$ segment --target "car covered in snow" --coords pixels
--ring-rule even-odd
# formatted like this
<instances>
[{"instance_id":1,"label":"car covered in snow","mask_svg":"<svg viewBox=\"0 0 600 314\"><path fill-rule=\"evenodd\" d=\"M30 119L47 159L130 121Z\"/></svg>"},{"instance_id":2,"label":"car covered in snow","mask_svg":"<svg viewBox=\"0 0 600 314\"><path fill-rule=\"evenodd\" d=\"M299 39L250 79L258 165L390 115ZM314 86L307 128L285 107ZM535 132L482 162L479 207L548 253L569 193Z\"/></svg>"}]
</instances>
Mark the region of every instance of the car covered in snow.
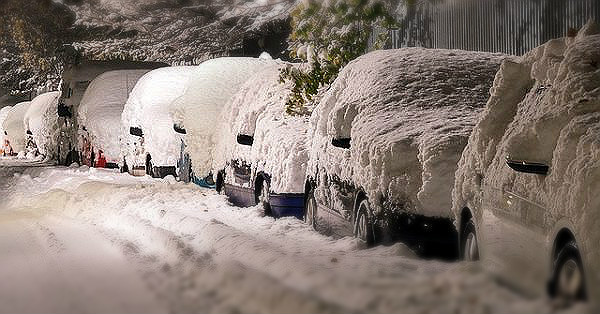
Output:
<instances>
[{"instance_id":1,"label":"car covered in snow","mask_svg":"<svg viewBox=\"0 0 600 314\"><path fill-rule=\"evenodd\" d=\"M22 155L19 157L25 157L26 133L23 120L31 102L22 102L13 106L12 106L3 122L2 128L4 131L4 155L9 156Z\"/></svg>"},{"instance_id":2,"label":"car covered in snow","mask_svg":"<svg viewBox=\"0 0 600 314\"><path fill-rule=\"evenodd\" d=\"M460 233L461 254L467 260L481 260L483 265L505 281L532 295L550 294L568 300L588 299L597 302L600 298L600 230L597 225L600 218L600 166L600 35L598 26L592 23L584 27L577 36L551 40L521 57L508 59L502 65L497 77L487 106L471 137L459 164L453 196L453 208Z\"/></svg>"},{"instance_id":3,"label":"car covered in snow","mask_svg":"<svg viewBox=\"0 0 600 314\"><path fill-rule=\"evenodd\" d=\"M108 168L117 168L124 163L121 159L120 146L121 130L121 116L125 105L133 88L141 77L151 70L121 70L105 72L92 81L81 100L78 110L79 143L78 148L81 163L91 167Z\"/></svg>"},{"instance_id":4,"label":"car covered in snow","mask_svg":"<svg viewBox=\"0 0 600 314\"><path fill-rule=\"evenodd\" d=\"M265 68L278 63L267 54L263 54L260 58L240 57L228 57L212 59L204 62L195 69L186 92L172 104L174 124L173 129L181 135L180 151L177 172L179 180L186 182L193 182L201 186L214 187L214 179L211 171L215 146L223 139L215 133L221 129L219 125L223 109L228 101L237 93L242 85L258 72Z\"/></svg>"},{"instance_id":5,"label":"car covered in snow","mask_svg":"<svg viewBox=\"0 0 600 314\"><path fill-rule=\"evenodd\" d=\"M25 149L28 159L40 158L51 159L56 157L57 140L59 129L57 111L60 92L48 92L35 97L31 102L24 116L23 122L26 132L26 147Z\"/></svg>"},{"instance_id":6,"label":"car covered in snow","mask_svg":"<svg viewBox=\"0 0 600 314\"><path fill-rule=\"evenodd\" d=\"M221 132L219 136L220 142L216 149L215 168L217 175L217 190L225 193L233 203L239 206L251 206L262 204L266 214L276 217L291 216L302 218L304 211L304 181L308 158L307 137L309 124L307 116L293 116L286 113L286 105L292 92L290 86L280 82L280 68L290 65L279 64L271 66L252 77L232 99L224 110L223 126L219 128Z\"/></svg>"},{"instance_id":7,"label":"car covered in snow","mask_svg":"<svg viewBox=\"0 0 600 314\"><path fill-rule=\"evenodd\" d=\"M173 128L174 122L171 109L174 101L183 95L195 71L196 66L180 66L160 68L147 73L139 79L131 92L123 110L121 118L122 136L120 151L123 168L127 168L131 174L138 175L146 174L158 178L163 178L169 175L177 176L176 170L181 144L181 136Z\"/></svg>"},{"instance_id":8,"label":"car covered in snow","mask_svg":"<svg viewBox=\"0 0 600 314\"><path fill-rule=\"evenodd\" d=\"M65 165L69 165L74 162L79 162L79 157L80 153L77 150L79 139L79 128L77 124L78 107L90 83L99 75L106 72L116 70L139 69L146 69L150 70L167 66L167 64L155 62L143 62L118 60L110 61L86 60L81 61L76 57L74 62L66 64L62 77L61 94L57 111L61 128L59 132L57 153L58 157L57 160L59 164Z\"/></svg>"},{"instance_id":9,"label":"car covered in snow","mask_svg":"<svg viewBox=\"0 0 600 314\"><path fill-rule=\"evenodd\" d=\"M7 106L0 108L0 156L5 157L12 154L12 148L9 142L7 137L5 140L5 135L6 135L5 131L3 127L3 123L6 118L12 107L13 106Z\"/></svg>"},{"instance_id":10,"label":"car covered in snow","mask_svg":"<svg viewBox=\"0 0 600 314\"><path fill-rule=\"evenodd\" d=\"M504 56L490 53L413 48L372 52L359 58L345 67L313 112L311 119L311 153L305 186L306 202L305 221L324 233L341 236L354 235L368 244L384 241L402 241L423 254L453 254L457 252L451 205L451 193L457 163L473 127L487 100L495 75Z\"/></svg>"}]
</instances>

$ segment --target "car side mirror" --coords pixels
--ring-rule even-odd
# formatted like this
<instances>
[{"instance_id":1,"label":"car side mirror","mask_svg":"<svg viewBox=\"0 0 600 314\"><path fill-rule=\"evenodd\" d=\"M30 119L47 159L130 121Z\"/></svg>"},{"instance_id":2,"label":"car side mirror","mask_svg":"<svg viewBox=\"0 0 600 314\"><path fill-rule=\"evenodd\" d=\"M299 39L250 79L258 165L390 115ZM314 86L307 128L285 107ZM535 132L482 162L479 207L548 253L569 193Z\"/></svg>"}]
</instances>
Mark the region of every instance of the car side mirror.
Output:
<instances>
[{"instance_id":1,"label":"car side mirror","mask_svg":"<svg viewBox=\"0 0 600 314\"><path fill-rule=\"evenodd\" d=\"M177 124L175 124L174 123L173 128L175 132L181 134L185 134L183 135L187 134L187 133L186 129L181 126Z\"/></svg>"},{"instance_id":2,"label":"car side mirror","mask_svg":"<svg viewBox=\"0 0 600 314\"><path fill-rule=\"evenodd\" d=\"M237 143L241 145L250 146L252 146L254 141L254 140L253 136L245 135L241 134L237 136Z\"/></svg>"},{"instance_id":3,"label":"car side mirror","mask_svg":"<svg viewBox=\"0 0 600 314\"><path fill-rule=\"evenodd\" d=\"M351 139L349 138L343 138L339 139L333 138L331 144L335 147L336 147L344 149L350 149L351 147Z\"/></svg>"},{"instance_id":4,"label":"car side mirror","mask_svg":"<svg viewBox=\"0 0 600 314\"><path fill-rule=\"evenodd\" d=\"M141 128L135 127L130 127L130 134L136 136L141 137L143 136L143 132Z\"/></svg>"},{"instance_id":5,"label":"car side mirror","mask_svg":"<svg viewBox=\"0 0 600 314\"><path fill-rule=\"evenodd\" d=\"M71 108L62 103L59 103L57 111L58 116L61 117L66 118L70 118L72 117Z\"/></svg>"},{"instance_id":6,"label":"car side mirror","mask_svg":"<svg viewBox=\"0 0 600 314\"><path fill-rule=\"evenodd\" d=\"M547 175L549 171L549 166L545 164L540 163L536 163L524 161L514 160L507 158L506 162L509 167L515 171L523 173L535 174L542 175Z\"/></svg>"}]
</instances>

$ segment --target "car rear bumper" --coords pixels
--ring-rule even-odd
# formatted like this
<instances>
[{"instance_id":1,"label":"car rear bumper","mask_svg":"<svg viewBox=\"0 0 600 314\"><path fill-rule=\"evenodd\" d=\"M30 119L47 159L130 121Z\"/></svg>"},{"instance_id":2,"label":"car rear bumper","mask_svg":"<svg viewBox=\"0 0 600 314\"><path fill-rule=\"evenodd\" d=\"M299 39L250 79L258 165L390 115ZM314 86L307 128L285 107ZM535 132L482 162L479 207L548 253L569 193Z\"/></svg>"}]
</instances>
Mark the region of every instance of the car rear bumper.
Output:
<instances>
[{"instance_id":1,"label":"car rear bumper","mask_svg":"<svg viewBox=\"0 0 600 314\"><path fill-rule=\"evenodd\" d=\"M272 193L269 197L269 202L273 216L277 218L286 217L296 217L302 220L304 212L304 194L300 193ZM254 189L241 187L229 184L225 184L225 195L227 195L231 203L237 206L244 207L251 207L257 205L255 195Z\"/></svg>"}]
</instances>

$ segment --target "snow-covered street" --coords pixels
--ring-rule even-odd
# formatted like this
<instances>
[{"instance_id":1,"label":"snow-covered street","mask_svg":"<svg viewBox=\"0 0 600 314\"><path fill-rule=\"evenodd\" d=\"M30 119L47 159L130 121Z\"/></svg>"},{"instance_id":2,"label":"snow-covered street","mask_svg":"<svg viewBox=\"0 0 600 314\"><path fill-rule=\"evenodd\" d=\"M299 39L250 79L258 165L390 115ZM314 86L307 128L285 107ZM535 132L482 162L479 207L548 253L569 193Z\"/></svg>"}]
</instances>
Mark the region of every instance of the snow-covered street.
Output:
<instances>
[{"instance_id":1,"label":"snow-covered street","mask_svg":"<svg viewBox=\"0 0 600 314\"><path fill-rule=\"evenodd\" d=\"M542 308L552 312L545 300L530 300L497 283L476 264L423 261L401 244L364 249L353 238L333 239L318 234L295 218L274 219L262 216L260 208L239 208L231 206L224 197L210 190L165 179L138 178L112 171L83 167L79 168L18 166L16 161L2 160L0 206L0 294L1 312L101 312L308 313L370 312L375 313L405 312L409 313L444 312L466 313L529 312Z\"/></svg>"}]
</instances>

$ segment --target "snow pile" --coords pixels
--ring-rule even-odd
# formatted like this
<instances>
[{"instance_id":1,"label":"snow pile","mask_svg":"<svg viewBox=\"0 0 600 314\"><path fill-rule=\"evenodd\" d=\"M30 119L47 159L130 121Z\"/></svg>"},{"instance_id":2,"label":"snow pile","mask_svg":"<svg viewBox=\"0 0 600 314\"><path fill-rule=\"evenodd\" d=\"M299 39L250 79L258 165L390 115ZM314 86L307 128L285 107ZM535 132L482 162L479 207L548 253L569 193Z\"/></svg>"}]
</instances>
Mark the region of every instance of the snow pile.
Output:
<instances>
[{"instance_id":1,"label":"snow pile","mask_svg":"<svg viewBox=\"0 0 600 314\"><path fill-rule=\"evenodd\" d=\"M5 131L3 127L3 123L7 117L12 108L12 106L7 106L0 109L0 147L3 145L4 141L4 133Z\"/></svg>"},{"instance_id":2,"label":"snow pile","mask_svg":"<svg viewBox=\"0 0 600 314\"><path fill-rule=\"evenodd\" d=\"M175 166L181 149L180 136L173 130L173 119L171 115L171 105L175 100L183 95L188 84L196 71L196 67L187 66L185 67L167 67L154 70L141 77L130 94L122 113L122 139L127 139L121 142L121 154L127 158L127 162L130 167L136 165L144 165L145 156L136 156L140 159L134 159L135 153L133 152L134 146L128 144L135 139L129 132L131 127L140 127L144 133L143 146L144 150L151 155L153 166Z\"/></svg>"},{"instance_id":3,"label":"snow pile","mask_svg":"<svg viewBox=\"0 0 600 314\"><path fill-rule=\"evenodd\" d=\"M458 215L465 206L473 210L476 221L481 218L482 195L481 190L483 186L499 187L511 190L515 193L544 207L544 228L552 228L564 217L569 217L581 249L597 254L598 232L588 232L597 229L597 223L600 219L600 200L598 183L600 179L600 77L600 35L598 25L589 22L575 38L565 38L552 40L521 57L504 61L498 74L487 106L469 141L459 165L453 197L453 209ZM517 173L506 166L506 158L547 164L550 168L549 174L545 176ZM586 260L595 261L600 257L596 256Z\"/></svg>"},{"instance_id":4,"label":"snow pile","mask_svg":"<svg viewBox=\"0 0 600 314\"><path fill-rule=\"evenodd\" d=\"M31 102L24 102L14 105L7 115L3 123L3 128L7 134L6 138L9 140L12 147L15 153L24 152L26 143L26 131L24 125L24 117L29 107Z\"/></svg>"},{"instance_id":5,"label":"snow pile","mask_svg":"<svg viewBox=\"0 0 600 314\"><path fill-rule=\"evenodd\" d=\"M311 120L313 135L309 173L314 177L318 172L323 182L328 182L328 176L351 182L366 192L376 213L381 210L383 203L392 208L429 216L446 217L451 214L451 193L456 165L473 127L489 96L489 89L504 55L450 50L439 50L416 48L372 52L350 63L341 73L313 113ZM332 146L332 139L344 139L351 138L351 149L346 150ZM319 188L315 195L322 198L331 191Z\"/></svg>"},{"instance_id":6,"label":"snow pile","mask_svg":"<svg viewBox=\"0 0 600 314\"><path fill-rule=\"evenodd\" d=\"M39 153L49 159L54 157L57 152L58 143L57 143L59 127L58 126L58 117L57 112L59 99L61 92L50 92L38 96L32 100L27 111L24 116L23 122L26 131L31 131L35 143L38 149Z\"/></svg>"},{"instance_id":7,"label":"snow pile","mask_svg":"<svg viewBox=\"0 0 600 314\"><path fill-rule=\"evenodd\" d=\"M252 178L262 172L271 176L270 188L274 193L303 193L304 183L308 158L307 141L308 125L308 117L293 117L285 114L285 108L291 92L289 84L283 84L279 82L279 77L281 66L272 66L260 72L250 79L232 99L224 110L222 125L218 136L219 140L216 150L213 174L224 168L228 161L237 160L252 164ZM237 134L254 136L253 146L244 146L237 143ZM225 177L234 178L233 173L228 173Z\"/></svg>"},{"instance_id":8,"label":"snow pile","mask_svg":"<svg viewBox=\"0 0 600 314\"><path fill-rule=\"evenodd\" d=\"M207 61L203 63L195 69L189 86L184 95L173 104L173 113L175 121L184 125L187 132L186 140L187 150L190 155L194 172L199 177L207 176L211 169L214 147L221 138L215 136L222 109L230 99L248 79L266 67L278 63L266 55L261 58L220 58Z\"/></svg>"},{"instance_id":9,"label":"snow pile","mask_svg":"<svg viewBox=\"0 0 600 314\"><path fill-rule=\"evenodd\" d=\"M79 105L77 118L79 127L81 128L85 127L89 135L89 139L95 149L102 150L106 158L110 162L116 162L120 161L120 147L119 140L122 132L121 117L125 104L129 97L129 95L139 79L151 70L122 70L107 72L99 76L91 82L84 95Z\"/></svg>"}]
</instances>

